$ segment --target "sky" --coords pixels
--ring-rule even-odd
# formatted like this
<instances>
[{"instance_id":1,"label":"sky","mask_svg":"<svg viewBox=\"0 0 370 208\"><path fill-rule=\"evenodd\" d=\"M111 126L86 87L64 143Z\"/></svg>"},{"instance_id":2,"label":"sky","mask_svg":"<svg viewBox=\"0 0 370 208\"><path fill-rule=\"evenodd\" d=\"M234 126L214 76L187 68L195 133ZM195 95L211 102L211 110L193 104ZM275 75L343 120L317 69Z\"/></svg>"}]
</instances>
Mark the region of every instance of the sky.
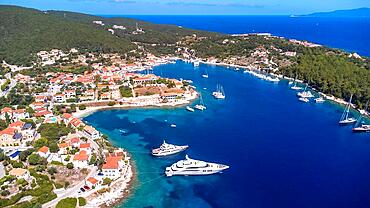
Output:
<instances>
[{"instance_id":1,"label":"sky","mask_svg":"<svg viewBox=\"0 0 370 208\"><path fill-rule=\"evenodd\" d=\"M364 7L370 7L370 0L0 0L0 4L15 5L45 10L62 10L79 12L92 14L111 15L200 15L282 15L303 14L344 9L350 9Z\"/></svg>"}]
</instances>

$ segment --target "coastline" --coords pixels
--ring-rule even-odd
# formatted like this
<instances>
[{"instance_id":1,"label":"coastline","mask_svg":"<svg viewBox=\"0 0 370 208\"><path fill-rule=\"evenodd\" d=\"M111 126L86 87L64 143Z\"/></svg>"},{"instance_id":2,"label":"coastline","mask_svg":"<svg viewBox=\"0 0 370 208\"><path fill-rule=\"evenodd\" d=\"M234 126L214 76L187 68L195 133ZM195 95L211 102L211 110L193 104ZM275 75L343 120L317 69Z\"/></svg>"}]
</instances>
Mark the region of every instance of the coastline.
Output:
<instances>
[{"instance_id":1,"label":"coastline","mask_svg":"<svg viewBox=\"0 0 370 208\"><path fill-rule=\"evenodd\" d=\"M348 102L340 98L336 97L332 95L328 95L324 93L318 91L314 88L309 85L308 86L309 88L316 93L322 96L329 101L342 106L348 104ZM248 68L250 67L245 66L232 64L224 63L217 63L199 60L201 61L198 62L209 65L221 66L231 70L230 67L243 69L246 71L260 71L256 69L255 70ZM358 113L369 119L370 119L370 112L366 112L364 109L360 109L356 106L353 104L351 104L351 108L357 112ZM274 74L270 74L286 80L294 80L294 78L289 77L282 75L278 75ZM303 84L305 82L301 80L296 80L298 84L299 83Z\"/></svg>"}]
</instances>

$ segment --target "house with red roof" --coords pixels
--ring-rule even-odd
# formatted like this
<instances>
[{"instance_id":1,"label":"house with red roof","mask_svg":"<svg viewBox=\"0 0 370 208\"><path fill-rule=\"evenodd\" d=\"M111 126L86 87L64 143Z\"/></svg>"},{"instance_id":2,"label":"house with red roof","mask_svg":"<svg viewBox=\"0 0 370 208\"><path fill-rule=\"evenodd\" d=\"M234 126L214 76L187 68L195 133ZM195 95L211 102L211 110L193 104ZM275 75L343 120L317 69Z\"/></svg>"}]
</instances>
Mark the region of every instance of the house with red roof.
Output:
<instances>
[{"instance_id":1,"label":"house with red roof","mask_svg":"<svg viewBox=\"0 0 370 208\"><path fill-rule=\"evenodd\" d=\"M48 158L50 156L50 152L48 147L46 146L41 147L39 150L38 148L37 154L41 157Z\"/></svg>"},{"instance_id":2,"label":"house with red roof","mask_svg":"<svg viewBox=\"0 0 370 208\"><path fill-rule=\"evenodd\" d=\"M21 142L22 136L17 131L17 129L10 127L9 127L1 131L0 132L0 146L4 147L9 146L19 146Z\"/></svg>"},{"instance_id":3,"label":"house with red roof","mask_svg":"<svg viewBox=\"0 0 370 208\"><path fill-rule=\"evenodd\" d=\"M7 115L9 119L11 119L13 115L13 109L12 109L8 107L3 107L5 108L1 109L0 119L5 120L7 117Z\"/></svg>"},{"instance_id":4,"label":"house with red roof","mask_svg":"<svg viewBox=\"0 0 370 208\"><path fill-rule=\"evenodd\" d=\"M89 143L80 143L79 148L80 150L84 150L85 151L89 154L91 153L91 144Z\"/></svg>"},{"instance_id":5,"label":"house with red roof","mask_svg":"<svg viewBox=\"0 0 370 208\"><path fill-rule=\"evenodd\" d=\"M99 180L93 177L89 177L86 181L86 185L92 189L95 188L99 187L101 184L101 180Z\"/></svg>"},{"instance_id":6,"label":"house with red roof","mask_svg":"<svg viewBox=\"0 0 370 208\"><path fill-rule=\"evenodd\" d=\"M74 118L72 114L66 113L64 113L61 117L63 121L65 124L69 124L72 120Z\"/></svg>"},{"instance_id":7,"label":"house with red roof","mask_svg":"<svg viewBox=\"0 0 370 208\"><path fill-rule=\"evenodd\" d=\"M15 120L19 120L29 118L29 114L26 111L26 109L16 109L18 110L13 110L13 119Z\"/></svg>"},{"instance_id":8,"label":"house with red roof","mask_svg":"<svg viewBox=\"0 0 370 208\"><path fill-rule=\"evenodd\" d=\"M94 140L100 138L101 135L99 131L97 131L94 127L86 125L83 130L83 132L85 136L86 137L92 140Z\"/></svg>"},{"instance_id":9,"label":"house with red roof","mask_svg":"<svg viewBox=\"0 0 370 208\"><path fill-rule=\"evenodd\" d=\"M73 163L74 167L83 168L87 166L88 166L88 162L90 157L90 153L89 155L85 150L81 150L81 151L75 154L73 158Z\"/></svg>"},{"instance_id":10,"label":"house with red roof","mask_svg":"<svg viewBox=\"0 0 370 208\"><path fill-rule=\"evenodd\" d=\"M70 124L74 127L77 128L81 126L85 126L85 125L81 120L77 118L73 118L69 123Z\"/></svg>"}]
</instances>

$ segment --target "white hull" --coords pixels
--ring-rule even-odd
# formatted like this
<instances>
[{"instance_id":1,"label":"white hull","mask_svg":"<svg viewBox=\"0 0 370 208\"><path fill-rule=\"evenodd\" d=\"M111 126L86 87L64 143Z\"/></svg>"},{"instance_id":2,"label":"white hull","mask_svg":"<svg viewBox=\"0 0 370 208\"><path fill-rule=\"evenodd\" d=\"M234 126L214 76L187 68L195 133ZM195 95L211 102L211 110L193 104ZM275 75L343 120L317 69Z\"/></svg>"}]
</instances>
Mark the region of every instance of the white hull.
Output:
<instances>
[{"instance_id":1,"label":"white hull","mask_svg":"<svg viewBox=\"0 0 370 208\"><path fill-rule=\"evenodd\" d=\"M203 78L208 78L208 75L202 75Z\"/></svg>"},{"instance_id":2,"label":"white hull","mask_svg":"<svg viewBox=\"0 0 370 208\"><path fill-rule=\"evenodd\" d=\"M206 110L206 107L202 105L195 105L194 108L198 110L202 110L200 111Z\"/></svg>"},{"instance_id":3,"label":"white hull","mask_svg":"<svg viewBox=\"0 0 370 208\"><path fill-rule=\"evenodd\" d=\"M294 86L292 87L291 88L291 89L296 90L301 90L303 88L301 87Z\"/></svg>"},{"instance_id":4,"label":"white hull","mask_svg":"<svg viewBox=\"0 0 370 208\"><path fill-rule=\"evenodd\" d=\"M309 99L305 98L301 98L303 97L299 98L299 101L307 103L308 101L309 103Z\"/></svg>"},{"instance_id":5,"label":"white hull","mask_svg":"<svg viewBox=\"0 0 370 208\"><path fill-rule=\"evenodd\" d=\"M315 101L317 103L322 103L326 101L322 98L316 98Z\"/></svg>"},{"instance_id":6,"label":"white hull","mask_svg":"<svg viewBox=\"0 0 370 208\"><path fill-rule=\"evenodd\" d=\"M179 153L187 149L188 147L188 145L184 145L186 146L178 146L178 149L171 150L167 151L164 150L157 153L156 153L152 151L152 155L158 157L167 156Z\"/></svg>"},{"instance_id":7,"label":"white hull","mask_svg":"<svg viewBox=\"0 0 370 208\"><path fill-rule=\"evenodd\" d=\"M166 168L165 173L167 177L178 175L183 175L187 176L194 175L209 175L221 172L229 168L229 166L221 164L211 163L203 161L191 159L186 155L186 156L185 160L181 160L173 164L169 167Z\"/></svg>"},{"instance_id":8,"label":"white hull","mask_svg":"<svg viewBox=\"0 0 370 208\"><path fill-rule=\"evenodd\" d=\"M357 120L353 118L349 118L344 120L339 121L339 124L342 125L346 125L355 123Z\"/></svg>"},{"instance_id":9,"label":"white hull","mask_svg":"<svg viewBox=\"0 0 370 208\"><path fill-rule=\"evenodd\" d=\"M180 171L172 172L174 171L168 172L166 172L166 176L170 177L171 176L177 176L175 175L182 176L195 176L206 175L210 175L222 172L222 170L197 170L195 171Z\"/></svg>"},{"instance_id":10,"label":"white hull","mask_svg":"<svg viewBox=\"0 0 370 208\"><path fill-rule=\"evenodd\" d=\"M186 110L190 112L194 112L195 110L192 108L188 106L187 105Z\"/></svg>"},{"instance_id":11,"label":"white hull","mask_svg":"<svg viewBox=\"0 0 370 208\"><path fill-rule=\"evenodd\" d=\"M352 129L354 133L355 132L360 132L358 133L363 132L370 132L370 125L361 125L363 126L356 127Z\"/></svg>"}]
</instances>

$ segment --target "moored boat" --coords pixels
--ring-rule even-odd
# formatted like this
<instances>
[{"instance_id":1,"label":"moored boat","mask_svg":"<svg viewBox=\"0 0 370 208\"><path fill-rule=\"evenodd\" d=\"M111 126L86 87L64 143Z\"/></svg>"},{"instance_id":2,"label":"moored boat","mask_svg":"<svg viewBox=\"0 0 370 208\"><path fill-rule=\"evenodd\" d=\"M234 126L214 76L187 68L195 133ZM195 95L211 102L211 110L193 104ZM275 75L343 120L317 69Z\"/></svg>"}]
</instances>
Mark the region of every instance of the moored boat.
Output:
<instances>
[{"instance_id":1,"label":"moored boat","mask_svg":"<svg viewBox=\"0 0 370 208\"><path fill-rule=\"evenodd\" d=\"M189 106L186 106L186 110L190 112L194 112L195 110Z\"/></svg>"},{"instance_id":2,"label":"moored boat","mask_svg":"<svg viewBox=\"0 0 370 208\"><path fill-rule=\"evenodd\" d=\"M225 94L222 86L221 85L217 85L217 91L216 91L211 94L217 99L225 99Z\"/></svg>"},{"instance_id":3,"label":"moored boat","mask_svg":"<svg viewBox=\"0 0 370 208\"><path fill-rule=\"evenodd\" d=\"M157 157L164 156L172 155L183 151L187 149L190 146L186 145L181 146L165 143L167 142L163 141L162 145L158 148L153 149L152 151L152 155Z\"/></svg>"},{"instance_id":4,"label":"moored boat","mask_svg":"<svg viewBox=\"0 0 370 208\"><path fill-rule=\"evenodd\" d=\"M309 99L304 97L300 97L299 100L299 101L303 102L307 102L305 103L309 102Z\"/></svg>"},{"instance_id":5,"label":"moored boat","mask_svg":"<svg viewBox=\"0 0 370 208\"><path fill-rule=\"evenodd\" d=\"M351 103L353 95L351 95L351 96L348 103L347 104L343 113L339 122L340 125L344 125L356 123L354 122L358 121L354 118L353 117L349 117Z\"/></svg>"},{"instance_id":6,"label":"moored boat","mask_svg":"<svg viewBox=\"0 0 370 208\"><path fill-rule=\"evenodd\" d=\"M370 132L370 125L364 124L362 120L363 116L364 115L360 114L354 127L352 130L354 132L360 133L363 132ZM367 110L367 106L368 108L369 101L367 101L366 105L364 106L366 106L364 111L366 112Z\"/></svg>"},{"instance_id":7,"label":"moored boat","mask_svg":"<svg viewBox=\"0 0 370 208\"><path fill-rule=\"evenodd\" d=\"M199 160L191 159L186 155L185 159L181 160L166 168L165 173L168 177L176 175L186 175L184 176L193 175L208 175L212 174L219 173L229 168L229 166L221 164L207 162Z\"/></svg>"},{"instance_id":8,"label":"moored boat","mask_svg":"<svg viewBox=\"0 0 370 208\"><path fill-rule=\"evenodd\" d=\"M318 103L322 103L326 101L321 97L317 97L319 98L315 98L315 102Z\"/></svg>"}]
</instances>

